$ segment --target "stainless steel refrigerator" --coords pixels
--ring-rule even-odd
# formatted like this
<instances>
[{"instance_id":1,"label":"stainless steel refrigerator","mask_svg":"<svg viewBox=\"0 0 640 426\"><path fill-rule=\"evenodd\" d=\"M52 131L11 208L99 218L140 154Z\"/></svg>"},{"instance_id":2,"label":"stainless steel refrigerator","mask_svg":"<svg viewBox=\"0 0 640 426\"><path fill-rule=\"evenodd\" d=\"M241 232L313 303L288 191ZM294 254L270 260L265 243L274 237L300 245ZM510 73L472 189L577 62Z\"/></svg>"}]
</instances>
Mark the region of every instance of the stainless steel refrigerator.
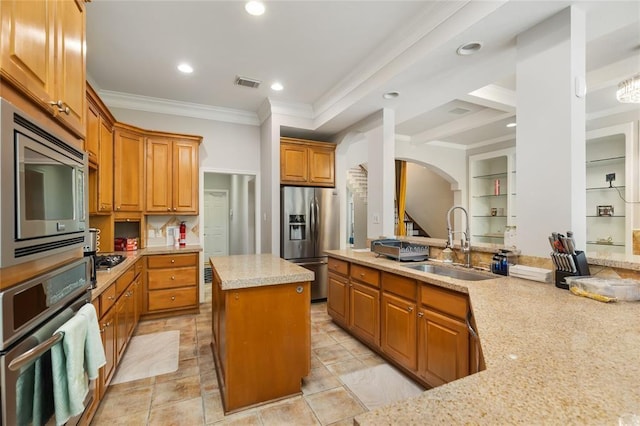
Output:
<instances>
[{"instance_id":1,"label":"stainless steel refrigerator","mask_svg":"<svg viewBox=\"0 0 640 426\"><path fill-rule=\"evenodd\" d=\"M315 279L311 284L311 301L326 299L327 295L327 257L324 250L339 249L339 200L337 194L333 188L291 187L286 186L281 188L281 257L315 272Z\"/></svg>"}]
</instances>

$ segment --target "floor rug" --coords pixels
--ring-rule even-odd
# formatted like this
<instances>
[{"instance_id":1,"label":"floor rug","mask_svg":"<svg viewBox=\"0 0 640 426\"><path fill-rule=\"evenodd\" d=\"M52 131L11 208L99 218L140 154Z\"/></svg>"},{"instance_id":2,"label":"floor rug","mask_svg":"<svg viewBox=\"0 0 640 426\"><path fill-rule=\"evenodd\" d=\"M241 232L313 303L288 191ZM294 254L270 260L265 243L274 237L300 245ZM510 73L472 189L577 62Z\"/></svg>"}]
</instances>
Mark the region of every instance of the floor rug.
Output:
<instances>
[{"instance_id":1,"label":"floor rug","mask_svg":"<svg viewBox=\"0 0 640 426\"><path fill-rule=\"evenodd\" d=\"M168 373L175 372L178 368L179 354L180 330L173 330L171 331L161 332L135 336L131 338L129 345L114 377L110 384L122 383Z\"/></svg>"},{"instance_id":2,"label":"floor rug","mask_svg":"<svg viewBox=\"0 0 640 426\"><path fill-rule=\"evenodd\" d=\"M387 364L381 364L373 367L348 373L340 376L340 380L351 390L366 407L370 410L401 400L418 395L424 392L424 388L410 380L395 369Z\"/></svg>"}]
</instances>

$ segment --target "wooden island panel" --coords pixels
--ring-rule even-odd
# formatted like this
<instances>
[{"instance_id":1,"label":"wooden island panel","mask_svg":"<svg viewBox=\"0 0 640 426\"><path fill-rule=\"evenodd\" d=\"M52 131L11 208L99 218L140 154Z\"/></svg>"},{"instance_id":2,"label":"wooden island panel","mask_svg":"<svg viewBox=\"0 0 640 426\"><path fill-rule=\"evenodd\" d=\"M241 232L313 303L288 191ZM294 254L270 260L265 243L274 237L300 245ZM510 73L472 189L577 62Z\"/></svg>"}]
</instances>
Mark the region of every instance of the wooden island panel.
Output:
<instances>
[{"instance_id":1,"label":"wooden island panel","mask_svg":"<svg viewBox=\"0 0 640 426\"><path fill-rule=\"evenodd\" d=\"M241 280L228 279L234 273L224 269L225 259L234 258L237 262L237 255L211 259L213 275L212 320L212 347L225 413L229 413L301 393L302 378L310 373L311 342L310 323L310 283L312 276L308 271L276 257L269 259L272 255L243 255L253 268L257 264L249 259L265 260L285 265L278 273L282 274L281 279L267 272L264 277L265 284L259 284L260 266L255 269L255 276L247 275L245 269ZM252 283L247 288L242 280ZM296 281L301 277L307 281ZM292 270L296 275L287 274ZM295 282L286 282L294 278ZM230 289L228 283L233 282Z\"/></svg>"}]
</instances>

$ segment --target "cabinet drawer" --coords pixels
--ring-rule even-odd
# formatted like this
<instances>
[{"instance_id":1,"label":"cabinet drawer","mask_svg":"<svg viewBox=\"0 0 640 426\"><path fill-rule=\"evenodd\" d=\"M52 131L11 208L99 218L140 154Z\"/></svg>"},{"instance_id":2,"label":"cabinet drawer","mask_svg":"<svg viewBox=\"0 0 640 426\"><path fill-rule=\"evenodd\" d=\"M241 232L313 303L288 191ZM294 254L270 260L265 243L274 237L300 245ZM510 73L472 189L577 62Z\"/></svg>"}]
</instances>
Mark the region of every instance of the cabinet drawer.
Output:
<instances>
[{"instance_id":1,"label":"cabinet drawer","mask_svg":"<svg viewBox=\"0 0 640 426\"><path fill-rule=\"evenodd\" d=\"M176 267L193 266L197 266L198 258L198 253L189 253L191 254L163 255L151 256L147 258L147 268L169 268Z\"/></svg>"},{"instance_id":2,"label":"cabinet drawer","mask_svg":"<svg viewBox=\"0 0 640 426\"><path fill-rule=\"evenodd\" d=\"M348 275L349 269L349 263L345 261L329 257L328 260L328 269L329 271L344 275Z\"/></svg>"},{"instance_id":3,"label":"cabinet drawer","mask_svg":"<svg viewBox=\"0 0 640 426\"><path fill-rule=\"evenodd\" d=\"M138 276L142 271L144 266L144 262L142 258L141 258L135 263L134 268L135 274L133 275Z\"/></svg>"},{"instance_id":4,"label":"cabinet drawer","mask_svg":"<svg viewBox=\"0 0 640 426\"><path fill-rule=\"evenodd\" d=\"M149 311L153 311L192 307L197 307L197 287L191 287L187 288L172 289L151 291L148 294L148 305Z\"/></svg>"},{"instance_id":5,"label":"cabinet drawer","mask_svg":"<svg viewBox=\"0 0 640 426\"><path fill-rule=\"evenodd\" d=\"M355 264L351 264L351 272L350 276L354 279L368 284L378 288L380 287L380 274L378 270Z\"/></svg>"},{"instance_id":6,"label":"cabinet drawer","mask_svg":"<svg viewBox=\"0 0 640 426\"><path fill-rule=\"evenodd\" d=\"M422 285L420 301L423 305L431 307L438 311L464 319L466 316L468 309L468 304L466 295L454 291L431 285Z\"/></svg>"},{"instance_id":7,"label":"cabinet drawer","mask_svg":"<svg viewBox=\"0 0 640 426\"><path fill-rule=\"evenodd\" d=\"M195 286L197 282L197 268L178 268L180 269L160 270L147 270L148 285L148 289L152 290L172 288L192 286Z\"/></svg>"},{"instance_id":8,"label":"cabinet drawer","mask_svg":"<svg viewBox=\"0 0 640 426\"><path fill-rule=\"evenodd\" d=\"M124 292L129 285L133 280L135 276L134 266L131 266L128 270L121 275L116 281L116 289L115 287L116 294L116 298Z\"/></svg>"},{"instance_id":9,"label":"cabinet drawer","mask_svg":"<svg viewBox=\"0 0 640 426\"><path fill-rule=\"evenodd\" d=\"M100 296L100 309L99 316L101 317L112 307L115 302L116 298L116 285L112 283Z\"/></svg>"},{"instance_id":10,"label":"cabinet drawer","mask_svg":"<svg viewBox=\"0 0 640 426\"><path fill-rule=\"evenodd\" d=\"M413 301L417 301L417 289L418 289L416 280L398 275L383 272L382 277L382 282L383 290L403 297Z\"/></svg>"}]
</instances>

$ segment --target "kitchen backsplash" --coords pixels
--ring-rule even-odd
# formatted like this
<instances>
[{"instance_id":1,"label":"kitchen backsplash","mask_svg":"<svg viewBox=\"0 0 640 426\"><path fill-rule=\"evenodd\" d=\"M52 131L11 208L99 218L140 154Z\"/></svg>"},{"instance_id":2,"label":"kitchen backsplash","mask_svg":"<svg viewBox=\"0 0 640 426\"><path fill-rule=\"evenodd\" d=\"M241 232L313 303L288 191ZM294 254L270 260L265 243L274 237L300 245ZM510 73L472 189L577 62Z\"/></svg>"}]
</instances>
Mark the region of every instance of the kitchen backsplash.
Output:
<instances>
[{"instance_id":1,"label":"kitchen backsplash","mask_svg":"<svg viewBox=\"0 0 640 426\"><path fill-rule=\"evenodd\" d=\"M147 216L146 226L147 246L162 246L173 245L173 242L169 242L170 238L168 238L174 229L179 232L180 223L184 221L186 225L186 245L200 244L199 235L199 216Z\"/></svg>"}]
</instances>

